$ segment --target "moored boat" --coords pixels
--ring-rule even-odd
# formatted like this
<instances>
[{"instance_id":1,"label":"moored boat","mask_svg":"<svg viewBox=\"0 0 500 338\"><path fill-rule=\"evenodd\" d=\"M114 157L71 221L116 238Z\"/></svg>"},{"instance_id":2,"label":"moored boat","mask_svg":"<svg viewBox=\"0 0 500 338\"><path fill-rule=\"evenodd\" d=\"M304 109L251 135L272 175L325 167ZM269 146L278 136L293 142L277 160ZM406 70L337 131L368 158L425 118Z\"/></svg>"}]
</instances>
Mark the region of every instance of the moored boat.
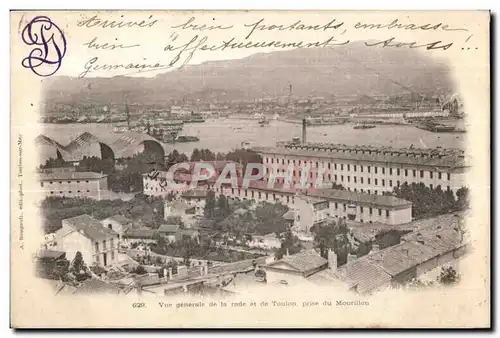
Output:
<instances>
[{"instance_id":1,"label":"moored boat","mask_svg":"<svg viewBox=\"0 0 500 338\"><path fill-rule=\"evenodd\" d=\"M371 129L376 127L375 125L371 124L358 124L353 127L353 129Z\"/></svg>"}]
</instances>

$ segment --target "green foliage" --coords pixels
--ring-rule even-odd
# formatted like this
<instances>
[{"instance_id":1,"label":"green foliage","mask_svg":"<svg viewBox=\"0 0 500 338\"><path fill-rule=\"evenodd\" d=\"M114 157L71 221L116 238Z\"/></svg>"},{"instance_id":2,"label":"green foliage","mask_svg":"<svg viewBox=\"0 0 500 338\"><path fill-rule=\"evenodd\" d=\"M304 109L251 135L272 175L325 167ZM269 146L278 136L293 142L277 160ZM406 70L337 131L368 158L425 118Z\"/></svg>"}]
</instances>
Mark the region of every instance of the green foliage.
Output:
<instances>
[{"instance_id":1,"label":"green foliage","mask_svg":"<svg viewBox=\"0 0 500 338\"><path fill-rule=\"evenodd\" d=\"M338 184L334 182L332 184L332 189L341 190L346 190L345 187L344 187L340 184Z\"/></svg>"},{"instance_id":2,"label":"green foliage","mask_svg":"<svg viewBox=\"0 0 500 338\"><path fill-rule=\"evenodd\" d=\"M192 161L212 161L216 160L216 156L213 152L208 149L201 149L195 148L192 153L190 159Z\"/></svg>"},{"instance_id":3,"label":"green foliage","mask_svg":"<svg viewBox=\"0 0 500 338\"><path fill-rule=\"evenodd\" d=\"M212 219L215 215L216 201L215 193L211 190L210 189L207 193L206 201L205 203L204 214L206 218Z\"/></svg>"},{"instance_id":4,"label":"green foliage","mask_svg":"<svg viewBox=\"0 0 500 338\"><path fill-rule=\"evenodd\" d=\"M169 169L172 165L185 162L188 162L188 158L184 153L180 153L176 150L175 149L167 156L166 165L167 165L166 169Z\"/></svg>"},{"instance_id":5,"label":"green foliage","mask_svg":"<svg viewBox=\"0 0 500 338\"><path fill-rule=\"evenodd\" d=\"M130 201L116 200L102 200L98 201L87 198L48 197L41 203L41 209L44 222L44 229L45 233L53 232L62 227L61 220L85 214L87 214L97 219L104 219L113 215L120 214L140 224L153 228L157 228L163 223L164 207L164 201L159 197L149 197L139 194Z\"/></svg>"},{"instance_id":6,"label":"green foliage","mask_svg":"<svg viewBox=\"0 0 500 338\"><path fill-rule=\"evenodd\" d=\"M223 219L227 217L231 212L231 210L228 199L224 195L220 195L217 201L217 210L216 215L218 219Z\"/></svg>"},{"instance_id":7,"label":"green foliage","mask_svg":"<svg viewBox=\"0 0 500 338\"><path fill-rule=\"evenodd\" d=\"M246 234L256 233L262 235L273 233L279 235L288 229L288 223L282 216L288 211L288 207L279 203L272 204L267 202L258 204L253 211L249 209L250 205L240 203L230 204L226 197L222 196L215 202L216 207L213 211L212 224L212 229L228 233L239 238L243 238ZM206 210L205 216L210 219L210 213ZM235 213L236 210L244 210L244 213L239 212ZM210 207L208 210L212 210Z\"/></svg>"},{"instance_id":8,"label":"green foliage","mask_svg":"<svg viewBox=\"0 0 500 338\"><path fill-rule=\"evenodd\" d=\"M375 238L375 242L379 245L379 249L383 249L391 246L399 244L401 241L401 237L411 231L407 230L401 231L402 230L390 229L392 230L384 231L384 230L376 234Z\"/></svg>"},{"instance_id":9,"label":"green foliage","mask_svg":"<svg viewBox=\"0 0 500 338\"><path fill-rule=\"evenodd\" d=\"M43 169L47 169L65 167L70 167L74 166L70 163L69 162L65 162L62 158L53 159L55 158L50 158L46 160L45 164L40 165L40 168Z\"/></svg>"},{"instance_id":10,"label":"green foliage","mask_svg":"<svg viewBox=\"0 0 500 338\"><path fill-rule=\"evenodd\" d=\"M177 274L178 262L174 260L170 260L165 266L166 269L172 268L172 272L173 274Z\"/></svg>"},{"instance_id":11,"label":"green foliage","mask_svg":"<svg viewBox=\"0 0 500 338\"><path fill-rule=\"evenodd\" d=\"M297 253L301 251L303 247L298 237L294 235L291 231L292 230L288 230L283 234L281 246L276 252L275 255L275 260L279 260L280 259L285 255L287 254L292 255Z\"/></svg>"},{"instance_id":12,"label":"green foliage","mask_svg":"<svg viewBox=\"0 0 500 338\"><path fill-rule=\"evenodd\" d=\"M468 196L468 188L463 187L457 191L458 199L455 199L453 192L450 190L443 191L440 185L432 189L421 183L417 184L413 182L410 186L406 182L398 187L394 187L393 193L395 196L412 202L412 216L417 219L432 217L443 214L466 209L469 205Z\"/></svg>"},{"instance_id":13,"label":"green foliage","mask_svg":"<svg viewBox=\"0 0 500 338\"><path fill-rule=\"evenodd\" d=\"M135 269L131 270L133 271L131 272L139 275L143 275L147 273L146 269L141 265L138 265Z\"/></svg>"},{"instance_id":14,"label":"green foliage","mask_svg":"<svg viewBox=\"0 0 500 338\"><path fill-rule=\"evenodd\" d=\"M349 240L347 237L349 230L341 220L336 223L332 221L325 225L313 228L314 236L314 246L320 250L320 254L323 258L328 259L328 252L331 248L337 255L337 265L340 266L347 262L347 256L351 251Z\"/></svg>"},{"instance_id":15,"label":"green foliage","mask_svg":"<svg viewBox=\"0 0 500 338\"><path fill-rule=\"evenodd\" d=\"M82 171L101 172L105 174L110 174L114 172L114 159L102 159L98 157L92 156L94 157L88 157L84 156L82 160L79 161L79 165L76 168L77 171Z\"/></svg>"},{"instance_id":16,"label":"green foliage","mask_svg":"<svg viewBox=\"0 0 500 338\"><path fill-rule=\"evenodd\" d=\"M232 161L241 164L245 173L246 169L246 168L249 163L254 163L254 164L258 163L262 164L263 162L262 157L254 151L250 150L240 149L238 149L228 153L225 157L225 160L230 161Z\"/></svg>"},{"instance_id":17,"label":"green foliage","mask_svg":"<svg viewBox=\"0 0 500 338\"><path fill-rule=\"evenodd\" d=\"M166 268L167 272L170 267L172 270L172 274L177 274L177 269L178 265L177 261L173 260L169 260L166 264L162 265L161 268L157 269L157 272L160 278L162 278L167 277L164 275L164 271ZM158 265L160 265L159 263Z\"/></svg>"},{"instance_id":18,"label":"green foliage","mask_svg":"<svg viewBox=\"0 0 500 338\"><path fill-rule=\"evenodd\" d=\"M441 284L448 285L452 285L458 283L460 279L460 277L456 270L451 267L442 267L441 270L439 277L438 275L438 280Z\"/></svg>"}]
</instances>

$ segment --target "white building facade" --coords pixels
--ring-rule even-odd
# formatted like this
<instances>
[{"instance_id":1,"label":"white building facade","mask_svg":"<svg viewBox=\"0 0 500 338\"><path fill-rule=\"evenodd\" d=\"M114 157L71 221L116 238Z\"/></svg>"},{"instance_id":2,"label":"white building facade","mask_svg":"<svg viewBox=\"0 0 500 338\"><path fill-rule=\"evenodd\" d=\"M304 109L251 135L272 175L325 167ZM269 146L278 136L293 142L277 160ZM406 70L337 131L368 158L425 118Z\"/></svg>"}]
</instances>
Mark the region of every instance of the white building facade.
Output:
<instances>
[{"instance_id":1,"label":"white building facade","mask_svg":"<svg viewBox=\"0 0 500 338\"><path fill-rule=\"evenodd\" d=\"M341 185L350 191L372 194L379 194L392 191L394 187L399 186L406 182L411 185L413 183L422 183L431 188L441 186L442 190L451 190L455 192L462 187L466 186L466 175L468 167L464 162L464 157L459 155L446 156L437 152L437 155L424 153L420 155L403 154L396 149L390 149L384 152L380 150L367 150L347 149L331 151L299 149L272 148L274 149L259 149L258 153L263 157L263 163L266 168L265 178L269 179L273 172L278 183L285 183L284 176L291 172L291 185L299 184L305 175L302 171L307 171L307 176L304 181L308 188L314 187L318 181L327 186L333 183ZM303 147L296 144L298 148Z\"/></svg>"},{"instance_id":2,"label":"white building facade","mask_svg":"<svg viewBox=\"0 0 500 338\"><path fill-rule=\"evenodd\" d=\"M92 198L98 200L104 197L103 192L108 190L107 175L93 172L54 172L50 173L40 173L38 177L39 189L42 198L49 197L57 197Z\"/></svg>"},{"instance_id":3,"label":"white building facade","mask_svg":"<svg viewBox=\"0 0 500 338\"><path fill-rule=\"evenodd\" d=\"M65 252L69 260L73 260L77 252L81 252L84 262L89 266L94 264L105 267L117 263L118 256L119 238L117 233L105 227L98 221L87 215L82 215L68 219L62 220L62 228L56 232L56 245L58 249Z\"/></svg>"}]
</instances>

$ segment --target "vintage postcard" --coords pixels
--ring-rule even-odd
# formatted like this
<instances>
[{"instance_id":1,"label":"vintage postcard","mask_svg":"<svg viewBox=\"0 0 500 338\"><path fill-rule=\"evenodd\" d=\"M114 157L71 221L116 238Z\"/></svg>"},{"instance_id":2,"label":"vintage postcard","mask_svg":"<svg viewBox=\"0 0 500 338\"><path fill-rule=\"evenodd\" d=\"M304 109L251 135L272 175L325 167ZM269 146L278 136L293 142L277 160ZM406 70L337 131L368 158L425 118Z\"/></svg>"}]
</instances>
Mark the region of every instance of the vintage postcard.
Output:
<instances>
[{"instance_id":1,"label":"vintage postcard","mask_svg":"<svg viewBox=\"0 0 500 338\"><path fill-rule=\"evenodd\" d=\"M490 12L479 11L11 11L11 326L18 328L490 328Z\"/></svg>"}]
</instances>

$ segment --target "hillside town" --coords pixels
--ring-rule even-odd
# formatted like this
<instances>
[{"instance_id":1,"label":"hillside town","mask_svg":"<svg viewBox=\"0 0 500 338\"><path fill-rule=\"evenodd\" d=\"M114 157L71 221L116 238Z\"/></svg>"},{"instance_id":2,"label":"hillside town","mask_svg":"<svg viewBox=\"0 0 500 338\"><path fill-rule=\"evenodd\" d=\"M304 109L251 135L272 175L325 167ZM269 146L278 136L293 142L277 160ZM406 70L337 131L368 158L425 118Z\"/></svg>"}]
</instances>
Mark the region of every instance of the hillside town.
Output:
<instances>
[{"instance_id":1,"label":"hillside town","mask_svg":"<svg viewBox=\"0 0 500 338\"><path fill-rule=\"evenodd\" d=\"M407 48L372 49L360 42L334 48L309 48L256 54L238 59L213 61L147 77L77 78L62 76L48 79L40 109L40 135L33 137L38 157L36 186L32 190L41 216L44 240L34 258L37 276L52 283L56 295L88 293L175 295L184 294L233 295L272 287L332 287L366 296L392 288L428 288L459 283L462 274L459 262L468 253L469 239L465 224L469 211L469 188L466 180L472 164L462 146L468 129L466 108L452 81L448 68Z\"/></svg>"},{"instance_id":2,"label":"hillside town","mask_svg":"<svg viewBox=\"0 0 500 338\"><path fill-rule=\"evenodd\" d=\"M164 145L148 134L130 131L105 137L84 133L65 146L43 134L37 138L40 160L37 191L44 224L45 240L34 258L37 275L53 282L56 294L105 292L120 295L132 293L148 293L167 296L182 293L231 295L271 285L285 287L303 284L338 287L362 294L370 294L388 288L421 287L458 282L460 275L458 262L467 251L468 243L465 222L468 206L466 178L470 165L462 150L441 148L397 148L312 142L308 141L309 124L303 118L300 137L277 143L275 147L247 146L225 153L215 153L208 149L195 149L189 156L174 149L167 154Z\"/></svg>"}]
</instances>

